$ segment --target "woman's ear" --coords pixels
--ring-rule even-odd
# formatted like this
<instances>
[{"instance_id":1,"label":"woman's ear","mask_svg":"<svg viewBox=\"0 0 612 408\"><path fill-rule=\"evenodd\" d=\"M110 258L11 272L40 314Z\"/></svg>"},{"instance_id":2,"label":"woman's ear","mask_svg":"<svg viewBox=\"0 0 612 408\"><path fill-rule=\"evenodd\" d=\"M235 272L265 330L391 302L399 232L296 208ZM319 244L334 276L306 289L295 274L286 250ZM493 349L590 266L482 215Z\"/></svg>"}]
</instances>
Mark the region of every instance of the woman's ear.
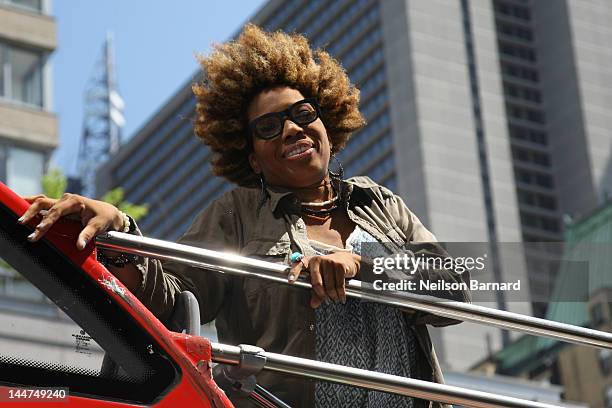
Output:
<instances>
[{"instance_id":1,"label":"woman's ear","mask_svg":"<svg viewBox=\"0 0 612 408\"><path fill-rule=\"evenodd\" d=\"M256 174L261 174L261 167L260 167L254 152L251 152L248 157L249 163L251 167Z\"/></svg>"}]
</instances>

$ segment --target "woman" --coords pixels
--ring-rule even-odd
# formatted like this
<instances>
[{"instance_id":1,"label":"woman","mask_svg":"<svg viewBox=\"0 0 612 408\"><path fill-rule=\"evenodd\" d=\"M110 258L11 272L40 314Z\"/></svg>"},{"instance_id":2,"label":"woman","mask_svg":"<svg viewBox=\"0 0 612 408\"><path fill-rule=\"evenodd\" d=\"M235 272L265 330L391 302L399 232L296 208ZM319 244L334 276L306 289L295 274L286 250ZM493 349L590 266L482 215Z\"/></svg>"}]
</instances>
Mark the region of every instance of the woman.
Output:
<instances>
[{"instance_id":1,"label":"woman","mask_svg":"<svg viewBox=\"0 0 612 408\"><path fill-rule=\"evenodd\" d=\"M445 256L445 252L398 196L364 176L346 180L329 170L331 157L343 148L351 134L365 124L358 109L359 95L338 63L322 50L312 51L304 37L277 32L270 35L249 24L236 41L220 45L212 55L201 59L206 78L193 88L197 100L195 133L216 153L211 165L215 173L239 185L201 212L180 242L212 249L232 250L246 256L290 264L289 282L303 275L314 285L311 293L279 284L214 274L169 262L133 259L106 253L108 268L162 320L171 314L176 293L190 289L200 301L202 323L215 319L220 342L232 344L253 344L273 352L309 358L432 381L442 381L441 373L424 323L443 325L458 322L404 311L345 298L345 281L360 275L360 267L370 258L398 253L406 243L425 242L417 247L417 255ZM258 377L259 383L293 406L409 407L426 404L419 400L327 383L317 383L264 371ZM68 194L59 201L40 196L27 198L33 204L21 220L25 223L41 210L48 210L30 239L39 239L59 217L77 213L85 226L76 245L82 249L96 235L108 230L134 231L134 223L110 204ZM456 281L461 278L453 272L421 270L410 278ZM455 299L469 301L469 293L449 293ZM246 400L236 400L237 406L250 406Z\"/></svg>"}]
</instances>

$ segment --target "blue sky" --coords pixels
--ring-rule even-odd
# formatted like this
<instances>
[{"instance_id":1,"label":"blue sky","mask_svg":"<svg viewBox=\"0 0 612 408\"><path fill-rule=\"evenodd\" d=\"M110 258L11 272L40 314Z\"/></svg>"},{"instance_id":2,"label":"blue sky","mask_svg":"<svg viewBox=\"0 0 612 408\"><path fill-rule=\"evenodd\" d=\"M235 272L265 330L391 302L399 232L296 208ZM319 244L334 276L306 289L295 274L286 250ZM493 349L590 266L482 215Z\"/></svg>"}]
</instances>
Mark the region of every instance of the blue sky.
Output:
<instances>
[{"instance_id":1,"label":"blue sky","mask_svg":"<svg viewBox=\"0 0 612 408\"><path fill-rule=\"evenodd\" d=\"M226 40L264 4L263 0L238 0L234 1L192 0L162 1L158 0L54 0L52 13L57 22L58 47L52 57L54 82L53 87L54 110L59 117L60 145L53 156L52 165L61 167L68 175L76 171L76 160L81 132L83 113L83 93L87 82L100 55L107 30L114 32L119 90L126 104L124 112L126 120L124 135L129 137L183 84L198 67L194 57L197 52L207 53L212 43Z\"/></svg>"}]
</instances>

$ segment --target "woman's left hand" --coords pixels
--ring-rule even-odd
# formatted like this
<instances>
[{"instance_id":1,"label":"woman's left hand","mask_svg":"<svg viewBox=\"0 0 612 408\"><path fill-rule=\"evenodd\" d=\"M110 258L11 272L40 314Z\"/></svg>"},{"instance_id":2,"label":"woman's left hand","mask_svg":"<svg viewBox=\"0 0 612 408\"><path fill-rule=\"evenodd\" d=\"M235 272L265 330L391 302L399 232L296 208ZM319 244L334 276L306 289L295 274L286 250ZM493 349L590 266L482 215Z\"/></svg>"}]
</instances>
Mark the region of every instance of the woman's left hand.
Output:
<instances>
[{"instance_id":1,"label":"woman's left hand","mask_svg":"<svg viewBox=\"0 0 612 408\"><path fill-rule=\"evenodd\" d=\"M348 252L336 252L327 255L308 257L303 258L300 262L295 263L291 268L288 277L290 283L293 283L299 276L302 271L306 271L308 273L312 287L312 292L310 304L312 308L316 308L320 306L323 301L330 299L336 302L340 301L345 302L346 298L345 285L346 279L354 278L359 273L361 256Z\"/></svg>"}]
</instances>

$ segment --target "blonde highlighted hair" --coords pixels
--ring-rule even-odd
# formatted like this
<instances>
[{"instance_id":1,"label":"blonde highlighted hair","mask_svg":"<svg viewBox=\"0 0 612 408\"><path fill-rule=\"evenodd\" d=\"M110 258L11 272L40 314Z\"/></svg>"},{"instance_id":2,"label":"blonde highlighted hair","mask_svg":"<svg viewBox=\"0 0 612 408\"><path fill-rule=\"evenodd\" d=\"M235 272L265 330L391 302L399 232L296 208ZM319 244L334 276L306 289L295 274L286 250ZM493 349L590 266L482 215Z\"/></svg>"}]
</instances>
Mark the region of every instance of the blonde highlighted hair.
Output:
<instances>
[{"instance_id":1,"label":"blonde highlighted hair","mask_svg":"<svg viewBox=\"0 0 612 408\"><path fill-rule=\"evenodd\" d=\"M313 51L305 37L295 34L290 35L282 32L266 33L255 25L247 24L237 40L217 45L211 55L198 57L204 73L203 80L192 87L197 101L194 128L196 134L213 151L212 169L215 174L242 186L252 186L258 183L258 179L249 164L248 157L250 150L247 109L254 96L263 90L281 86L286 86L298 90L306 97L316 97L320 105L322 118L334 153L342 149L353 132L364 126L365 122L359 110L359 91L351 83L343 67L325 51L318 49Z\"/></svg>"}]
</instances>

